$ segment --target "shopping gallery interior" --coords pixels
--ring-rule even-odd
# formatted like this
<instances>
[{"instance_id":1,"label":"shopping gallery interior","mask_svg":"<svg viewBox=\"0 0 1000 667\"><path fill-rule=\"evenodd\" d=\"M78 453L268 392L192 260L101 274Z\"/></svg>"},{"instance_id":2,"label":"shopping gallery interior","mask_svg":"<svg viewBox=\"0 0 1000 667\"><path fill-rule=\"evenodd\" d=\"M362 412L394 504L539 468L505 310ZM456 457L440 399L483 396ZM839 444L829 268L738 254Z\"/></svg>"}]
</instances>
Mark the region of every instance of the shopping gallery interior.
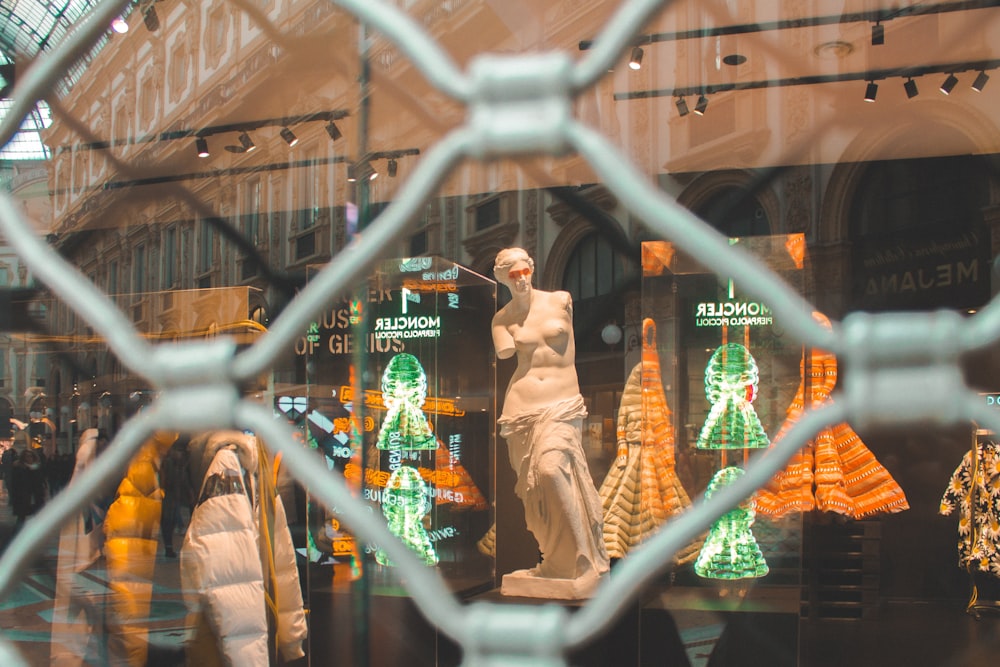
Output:
<instances>
[{"instance_id":1,"label":"shopping gallery interior","mask_svg":"<svg viewBox=\"0 0 1000 667\"><path fill-rule=\"evenodd\" d=\"M1000 0L19 0L0 2L0 659L4 665L534 665L728 667L983 667L1000 657L1000 274Z\"/></svg>"}]
</instances>

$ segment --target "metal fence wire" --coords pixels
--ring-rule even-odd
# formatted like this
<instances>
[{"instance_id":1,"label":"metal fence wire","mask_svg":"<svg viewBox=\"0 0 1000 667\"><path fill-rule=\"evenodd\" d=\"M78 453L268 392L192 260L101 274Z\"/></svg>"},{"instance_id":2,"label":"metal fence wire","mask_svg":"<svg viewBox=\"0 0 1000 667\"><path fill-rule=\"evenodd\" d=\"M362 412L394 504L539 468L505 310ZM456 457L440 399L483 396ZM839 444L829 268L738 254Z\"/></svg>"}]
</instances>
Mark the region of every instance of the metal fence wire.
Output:
<instances>
[{"instance_id":1,"label":"metal fence wire","mask_svg":"<svg viewBox=\"0 0 1000 667\"><path fill-rule=\"evenodd\" d=\"M990 412L964 378L960 363L964 356L1000 341L1000 305L995 300L970 319L949 311L922 313L853 314L826 330L810 317L811 306L765 267L655 186L606 138L574 117L574 99L596 83L631 46L640 29L667 3L656 0L625 1L579 60L564 52L475 56L463 72L415 20L393 5L375 0L338 0L334 3L395 45L436 89L466 107L465 121L428 150L391 204L316 275L254 344L242 351L226 336L208 341L150 344L100 289L38 238L30 221L8 193L0 193L0 229L33 274L105 339L126 369L146 379L157 395L150 407L130 419L86 474L51 500L20 532L0 561L0 600L7 600L43 543L124 468L146 439L157 430L251 429L278 451L294 477L322 502L337 509L344 523L363 540L381 545L401 570L406 588L425 617L462 647L465 665L566 665L568 652L608 629L645 587L668 567L675 552L778 472L790 456L823 427L846 420L859 428L920 429L949 427L973 420L1000 433L1000 413ZM670 523L629 556L575 615L556 605L533 606L482 602L464 605L452 595L436 569L426 567L350 491L342 476L316 467L289 425L275 421L268 408L241 398L240 386L267 371L332 297L353 287L401 234L406 233L439 186L460 161L573 153L583 156L614 196L651 230L707 266L722 266L754 297L767 301L797 342L834 352L847 369L839 403L809 412L774 448L752 460L744 476ZM34 103L46 97L74 61L89 49L128 3L112 0L98 4L76 31L53 51L41 55L17 82L14 106L0 127L0 146L10 140ZM6 665L26 664L7 637L0 635L0 660Z\"/></svg>"}]
</instances>

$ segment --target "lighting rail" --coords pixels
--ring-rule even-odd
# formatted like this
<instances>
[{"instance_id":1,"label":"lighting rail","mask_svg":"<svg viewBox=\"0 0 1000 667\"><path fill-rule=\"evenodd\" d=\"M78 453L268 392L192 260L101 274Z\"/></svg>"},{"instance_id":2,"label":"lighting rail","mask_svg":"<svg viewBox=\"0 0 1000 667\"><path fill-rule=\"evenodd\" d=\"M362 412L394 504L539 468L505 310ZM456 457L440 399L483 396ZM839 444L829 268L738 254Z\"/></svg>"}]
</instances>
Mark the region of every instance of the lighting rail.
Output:
<instances>
[{"instance_id":1,"label":"lighting rail","mask_svg":"<svg viewBox=\"0 0 1000 667\"><path fill-rule=\"evenodd\" d=\"M1000 59L927 65L899 68L891 68L832 74L820 74L786 78L711 84L651 90L623 92L614 94L615 101L661 97L682 97L696 95L707 95L727 91L772 88L851 81L874 81L892 78L917 78L924 75L941 73L950 74L971 71L984 71L1000 68Z\"/></svg>"},{"instance_id":2,"label":"lighting rail","mask_svg":"<svg viewBox=\"0 0 1000 667\"><path fill-rule=\"evenodd\" d=\"M1000 7L1000 0L969 0L960 2L951 2L926 5L919 4L893 9L882 9L870 11L797 18L766 22L733 25L682 31L657 33L638 36L632 43L636 45L733 35L748 34L773 31L863 22L882 23L897 18L922 16ZM578 45L579 50L588 50L592 47L593 40L581 40Z\"/></svg>"},{"instance_id":3,"label":"lighting rail","mask_svg":"<svg viewBox=\"0 0 1000 667\"><path fill-rule=\"evenodd\" d=\"M141 137L114 139L58 147L54 153L59 154L76 150L106 150L115 146L151 143L161 141L169 141L188 138L206 138L214 135L232 132L250 132L265 127L287 127L304 123L321 121L332 122L342 119L350 115L347 110L339 109L330 111L323 111L302 115L261 119L235 123L215 125L197 129L183 129L166 131Z\"/></svg>"}]
</instances>

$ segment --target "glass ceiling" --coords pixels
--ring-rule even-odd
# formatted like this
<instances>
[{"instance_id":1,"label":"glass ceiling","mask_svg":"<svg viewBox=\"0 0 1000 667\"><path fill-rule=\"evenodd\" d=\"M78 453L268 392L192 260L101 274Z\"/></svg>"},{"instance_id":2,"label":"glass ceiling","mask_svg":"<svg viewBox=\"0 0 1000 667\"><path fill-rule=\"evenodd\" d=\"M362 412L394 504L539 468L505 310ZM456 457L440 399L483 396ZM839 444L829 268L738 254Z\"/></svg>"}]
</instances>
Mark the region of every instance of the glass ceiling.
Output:
<instances>
[{"instance_id":1,"label":"glass ceiling","mask_svg":"<svg viewBox=\"0 0 1000 667\"><path fill-rule=\"evenodd\" d=\"M11 160L41 160L50 158L50 153L48 149L42 142L39 131L51 125L51 119L49 107L43 102L39 102L24 121L19 130L9 142L0 149L0 161ZM4 119L14 100L6 99L0 99L0 120Z\"/></svg>"},{"instance_id":2,"label":"glass ceiling","mask_svg":"<svg viewBox=\"0 0 1000 667\"><path fill-rule=\"evenodd\" d=\"M38 53L54 49L99 0L1 0L0 5L0 64L24 64L30 62ZM50 156L48 150L42 143L39 130L49 125L51 121L48 107L40 102L23 123L19 132L7 145L0 148L0 160L23 160L46 159ZM65 92L79 77L91 58L84 57L69 69L66 76L57 88L59 93ZM10 99L0 99L0 121L11 107ZM97 44L93 52L97 51L108 41L105 36Z\"/></svg>"}]
</instances>

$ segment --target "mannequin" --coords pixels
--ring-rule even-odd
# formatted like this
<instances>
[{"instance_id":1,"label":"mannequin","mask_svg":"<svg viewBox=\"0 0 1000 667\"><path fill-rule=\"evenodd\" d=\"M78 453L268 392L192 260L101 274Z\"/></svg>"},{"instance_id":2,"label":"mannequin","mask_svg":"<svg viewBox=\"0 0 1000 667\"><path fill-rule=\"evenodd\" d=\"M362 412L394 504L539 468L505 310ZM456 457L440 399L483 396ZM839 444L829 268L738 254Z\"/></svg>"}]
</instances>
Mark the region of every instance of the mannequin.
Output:
<instances>
[{"instance_id":1,"label":"mannequin","mask_svg":"<svg viewBox=\"0 0 1000 667\"><path fill-rule=\"evenodd\" d=\"M573 599L587 596L610 566L604 545L601 501L591 478L582 446L582 423L587 414L576 374L571 295L565 291L549 292L532 288L533 261L522 248L508 248L497 254L494 271L497 280L509 289L513 299L495 314L492 325L493 342L499 360L516 356L517 366L506 391L502 415L498 421L501 436L507 441L509 458L517 476L515 492L524 503L527 526L538 542L543 561L530 570L522 570L503 576L502 594Z\"/></svg>"}]
</instances>

